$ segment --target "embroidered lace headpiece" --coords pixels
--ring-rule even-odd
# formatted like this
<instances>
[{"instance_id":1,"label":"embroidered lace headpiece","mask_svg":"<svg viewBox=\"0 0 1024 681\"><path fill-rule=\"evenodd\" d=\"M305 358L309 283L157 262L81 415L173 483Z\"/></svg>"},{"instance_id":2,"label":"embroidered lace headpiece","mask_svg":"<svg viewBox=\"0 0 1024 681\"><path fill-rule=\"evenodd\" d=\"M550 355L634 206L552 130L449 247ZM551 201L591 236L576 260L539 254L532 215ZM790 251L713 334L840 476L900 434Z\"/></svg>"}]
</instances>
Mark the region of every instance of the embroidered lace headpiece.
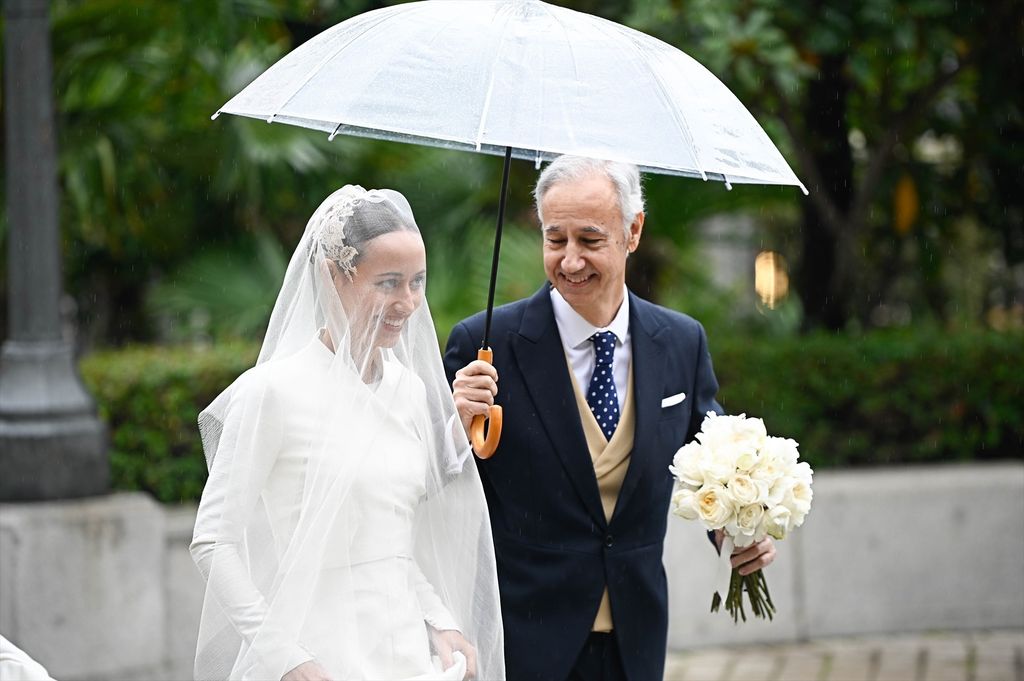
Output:
<instances>
[{"instance_id":1,"label":"embroidered lace headpiece","mask_svg":"<svg viewBox=\"0 0 1024 681\"><path fill-rule=\"evenodd\" d=\"M351 282L357 271L354 261L359 253L357 249L345 242L345 225L354 213L357 196L343 196L341 200L337 202L327 209L321 219L317 238L326 258L335 262Z\"/></svg>"}]
</instances>

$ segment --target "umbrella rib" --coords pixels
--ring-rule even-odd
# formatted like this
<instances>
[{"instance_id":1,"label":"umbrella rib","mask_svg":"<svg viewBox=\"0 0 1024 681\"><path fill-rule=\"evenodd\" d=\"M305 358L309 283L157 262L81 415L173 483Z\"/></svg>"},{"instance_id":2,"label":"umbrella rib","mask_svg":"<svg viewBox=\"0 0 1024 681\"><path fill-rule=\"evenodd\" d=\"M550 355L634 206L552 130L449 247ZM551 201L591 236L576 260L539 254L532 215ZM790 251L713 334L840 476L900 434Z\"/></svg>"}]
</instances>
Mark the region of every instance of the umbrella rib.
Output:
<instances>
[{"instance_id":1,"label":"umbrella rib","mask_svg":"<svg viewBox=\"0 0 1024 681\"><path fill-rule=\"evenodd\" d=\"M694 149L694 158L697 172L703 180L708 181L708 175L701 166L697 152L698 146L685 120L680 118L681 113L672 105L672 101L662 80L646 61L641 59L650 71L658 87L658 93L666 103L680 136ZM570 37L570 33L558 13L559 8L550 6L545 3L541 3L553 19L558 23L566 37L566 44L572 57L574 79L577 83L579 79L579 67ZM637 42L631 35L618 32L611 34L606 29L608 24L618 26L613 22L609 22L598 17L599 21L594 22L594 26L611 38L622 37L633 51L644 57Z\"/></svg>"},{"instance_id":2,"label":"umbrella rib","mask_svg":"<svg viewBox=\"0 0 1024 681\"><path fill-rule=\"evenodd\" d=\"M386 14L376 21L367 25L363 30L325 57L321 61L293 90L291 94L277 107L276 111L268 117L267 122L271 123L301 90L311 80L331 61L348 48L357 40L373 29L377 28L380 24L389 19L399 11L400 6L396 6L390 11L381 13Z\"/></svg>"},{"instance_id":3,"label":"umbrella rib","mask_svg":"<svg viewBox=\"0 0 1024 681\"><path fill-rule=\"evenodd\" d=\"M485 127L489 113L493 92L495 77L495 66L505 41L506 31L511 17L506 13L506 18L501 35L501 39L495 52L490 71L490 77L476 137L476 149L480 152Z\"/></svg>"},{"instance_id":4,"label":"umbrella rib","mask_svg":"<svg viewBox=\"0 0 1024 681\"><path fill-rule=\"evenodd\" d=\"M684 141L689 144L694 151L694 160L702 179L707 182L708 177L701 163L698 145L682 112L675 106L660 75L655 71L647 60L643 59L641 61L651 73L658 88L658 92L666 103L679 132ZM629 45L642 57L642 50L633 36L627 35L625 37Z\"/></svg>"},{"instance_id":5,"label":"umbrella rib","mask_svg":"<svg viewBox=\"0 0 1024 681\"><path fill-rule=\"evenodd\" d=\"M570 54L573 70L574 82L579 83L579 66L575 50L571 38L571 34L558 12L562 9L545 3L541 3L548 13L560 27L565 37L566 46ZM572 132L572 127L566 120L566 127ZM536 165L539 169L539 154L540 150L538 144L538 160ZM564 121L564 109L562 112Z\"/></svg>"}]
</instances>

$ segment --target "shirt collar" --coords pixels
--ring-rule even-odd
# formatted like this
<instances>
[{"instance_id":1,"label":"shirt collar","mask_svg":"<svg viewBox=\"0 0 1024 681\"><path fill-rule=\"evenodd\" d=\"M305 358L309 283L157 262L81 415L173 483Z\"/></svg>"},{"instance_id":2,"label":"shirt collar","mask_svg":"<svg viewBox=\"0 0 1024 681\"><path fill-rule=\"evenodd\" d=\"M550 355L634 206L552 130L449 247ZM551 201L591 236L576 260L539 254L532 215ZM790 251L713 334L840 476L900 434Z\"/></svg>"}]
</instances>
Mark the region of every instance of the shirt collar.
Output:
<instances>
[{"instance_id":1,"label":"shirt collar","mask_svg":"<svg viewBox=\"0 0 1024 681\"><path fill-rule=\"evenodd\" d=\"M620 345L625 345L628 336L629 322L629 302L628 289L623 285L623 301L616 315L607 327L595 327L578 313L571 306L553 286L550 291L550 295L555 318L561 338L567 347L575 348L588 341L594 333L605 331L611 331L616 337Z\"/></svg>"}]
</instances>

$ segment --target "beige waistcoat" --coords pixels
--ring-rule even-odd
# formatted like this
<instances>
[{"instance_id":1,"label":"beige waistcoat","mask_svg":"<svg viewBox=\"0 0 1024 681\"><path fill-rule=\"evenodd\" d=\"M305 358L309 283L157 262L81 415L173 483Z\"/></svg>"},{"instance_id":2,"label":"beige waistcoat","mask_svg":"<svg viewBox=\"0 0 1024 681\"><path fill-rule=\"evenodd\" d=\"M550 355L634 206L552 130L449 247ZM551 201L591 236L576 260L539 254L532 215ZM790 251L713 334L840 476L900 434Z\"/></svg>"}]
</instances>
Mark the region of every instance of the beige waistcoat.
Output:
<instances>
[{"instance_id":1,"label":"beige waistcoat","mask_svg":"<svg viewBox=\"0 0 1024 681\"><path fill-rule=\"evenodd\" d=\"M583 428L598 484L603 508L607 522L611 520L622 484L627 471L633 446L635 421L633 392L634 388L632 365L629 370L627 392L619 422L610 441L606 439L580 388L570 365L569 371ZM609 632L614 628L608 591L606 587L592 629L597 632Z\"/></svg>"}]
</instances>

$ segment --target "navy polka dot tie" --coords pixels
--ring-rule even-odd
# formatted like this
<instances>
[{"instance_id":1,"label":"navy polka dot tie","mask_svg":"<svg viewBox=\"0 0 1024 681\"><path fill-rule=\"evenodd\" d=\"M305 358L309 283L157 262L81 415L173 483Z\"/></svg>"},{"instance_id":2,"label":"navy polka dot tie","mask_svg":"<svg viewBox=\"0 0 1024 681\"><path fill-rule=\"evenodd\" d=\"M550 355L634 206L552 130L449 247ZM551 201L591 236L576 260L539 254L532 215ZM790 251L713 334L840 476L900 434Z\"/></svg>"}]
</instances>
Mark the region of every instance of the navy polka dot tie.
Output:
<instances>
[{"instance_id":1,"label":"navy polka dot tie","mask_svg":"<svg viewBox=\"0 0 1024 681\"><path fill-rule=\"evenodd\" d=\"M619 421L619 405L613 372L613 361L615 346L615 334L609 331L595 333L590 339L594 343L596 363L586 397L587 402L606 438L610 441Z\"/></svg>"}]
</instances>

